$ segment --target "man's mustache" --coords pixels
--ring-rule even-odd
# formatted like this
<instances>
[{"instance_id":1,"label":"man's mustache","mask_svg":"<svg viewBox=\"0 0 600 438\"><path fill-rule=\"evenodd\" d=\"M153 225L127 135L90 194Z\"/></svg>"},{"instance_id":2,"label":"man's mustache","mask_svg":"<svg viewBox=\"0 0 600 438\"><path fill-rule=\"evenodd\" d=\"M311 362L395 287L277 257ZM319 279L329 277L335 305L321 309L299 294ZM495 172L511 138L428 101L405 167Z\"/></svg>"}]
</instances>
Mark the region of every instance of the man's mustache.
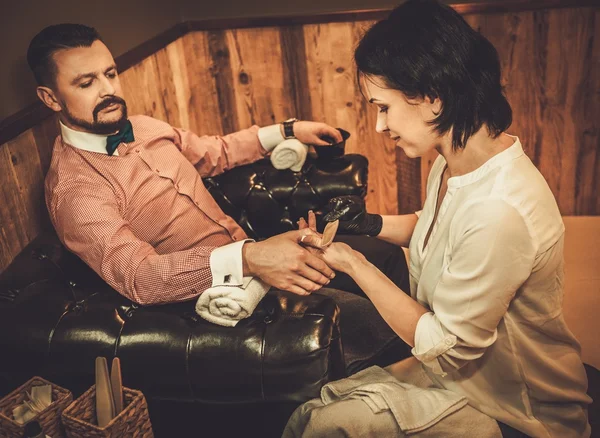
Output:
<instances>
[{"instance_id":1,"label":"man's mustache","mask_svg":"<svg viewBox=\"0 0 600 438\"><path fill-rule=\"evenodd\" d=\"M108 98L97 105L93 111L93 114L94 118L97 118L98 113L102 110L108 107L113 104L120 104L126 107L126 103L125 100L117 96L113 96L113 97Z\"/></svg>"}]
</instances>

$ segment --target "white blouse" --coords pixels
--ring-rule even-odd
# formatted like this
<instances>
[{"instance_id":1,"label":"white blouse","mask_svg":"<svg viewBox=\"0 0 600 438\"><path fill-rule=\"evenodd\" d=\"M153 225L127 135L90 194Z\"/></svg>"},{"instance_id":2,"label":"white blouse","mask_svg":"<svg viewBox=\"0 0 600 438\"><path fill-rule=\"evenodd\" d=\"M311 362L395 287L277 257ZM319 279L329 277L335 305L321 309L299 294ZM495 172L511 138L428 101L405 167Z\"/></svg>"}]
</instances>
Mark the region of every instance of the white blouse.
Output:
<instances>
[{"instance_id":1,"label":"white blouse","mask_svg":"<svg viewBox=\"0 0 600 438\"><path fill-rule=\"evenodd\" d=\"M580 346L565 324L562 312L563 282L563 245L564 225L554 197L543 177L524 153L518 137L515 141L511 147L493 157L473 172L448 179L448 187L427 245L423 248L425 237L433 220L441 179L446 162L441 155L435 162L427 182L427 198L410 242L410 276L412 297L431 311L420 318L416 328L413 355L422 362L431 378L447 389L465 395L472 407L533 437L583 437L591 435L587 417L587 381L580 355Z\"/></svg>"}]
</instances>

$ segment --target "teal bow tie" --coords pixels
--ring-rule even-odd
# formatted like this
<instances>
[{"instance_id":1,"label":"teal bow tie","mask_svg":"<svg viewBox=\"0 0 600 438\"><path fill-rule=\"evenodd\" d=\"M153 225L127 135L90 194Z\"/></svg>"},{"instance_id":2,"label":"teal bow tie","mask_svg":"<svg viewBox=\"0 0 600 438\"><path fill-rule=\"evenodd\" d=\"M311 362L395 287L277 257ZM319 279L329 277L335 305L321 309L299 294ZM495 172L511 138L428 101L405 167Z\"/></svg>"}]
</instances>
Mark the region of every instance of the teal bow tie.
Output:
<instances>
[{"instance_id":1,"label":"teal bow tie","mask_svg":"<svg viewBox=\"0 0 600 438\"><path fill-rule=\"evenodd\" d=\"M106 147L108 155L112 156L119 145L122 142L126 143L133 142L134 138L132 126L131 122L128 119L125 124L117 134L111 135L107 137L107 143Z\"/></svg>"}]
</instances>

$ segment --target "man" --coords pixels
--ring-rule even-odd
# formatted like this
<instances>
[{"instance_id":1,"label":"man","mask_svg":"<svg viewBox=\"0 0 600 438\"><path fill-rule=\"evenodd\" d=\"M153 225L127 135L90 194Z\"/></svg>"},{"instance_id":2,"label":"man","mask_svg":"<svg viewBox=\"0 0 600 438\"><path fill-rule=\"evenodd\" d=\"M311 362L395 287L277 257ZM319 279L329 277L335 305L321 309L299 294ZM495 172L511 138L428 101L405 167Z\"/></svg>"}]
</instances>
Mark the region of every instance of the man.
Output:
<instances>
[{"instance_id":1,"label":"man","mask_svg":"<svg viewBox=\"0 0 600 438\"><path fill-rule=\"evenodd\" d=\"M304 231L291 231L260 242L249 241L241 228L220 209L204 186L201 177L215 175L236 166L249 163L263 157L286 137L293 135L303 143L327 145L320 137L329 136L341 141L341 135L337 130L323 123L300 121L260 128L256 126L223 136L200 136L146 116L133 116L129 119L114 59L94 28L75 24L48 26L33 38L26 56L38 83L37 93L42 102L58 114L62 134L56 139L50 168L46 178L46 203L52 222L63 244L80 257L112 287L132 301L145 305L191 300L210 287L225 284L242 286L245 277L258 277L268 285L301 295L313 292L328 284L335 274L322 260L298 244Z\"/></svg>"}]
</instances>

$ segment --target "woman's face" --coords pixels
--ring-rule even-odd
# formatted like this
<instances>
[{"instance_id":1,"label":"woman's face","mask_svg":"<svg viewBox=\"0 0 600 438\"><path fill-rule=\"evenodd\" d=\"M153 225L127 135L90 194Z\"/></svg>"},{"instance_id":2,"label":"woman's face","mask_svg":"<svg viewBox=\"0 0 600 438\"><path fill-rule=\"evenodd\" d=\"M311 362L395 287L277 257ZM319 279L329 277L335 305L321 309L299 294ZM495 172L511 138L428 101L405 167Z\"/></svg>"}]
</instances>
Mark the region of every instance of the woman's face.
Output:
<instances>
[{"instance_id":1,"label":"woman's face","mask_svg":"<svg viewBox=\"0 0 600 438\"><path fill-rule=\"evenodd\" d=\"M370 103L377 105L378 111L376 131L380 133L387 133L404 152L408 157L413 158L423 156L433 149L438 149L441 145L442 139L427 122L433 120L442 106L438 98L432 101L428 98L424 99L409 99L400 91L386 87L382 78L375 76L363 77L363 85Z\"/></svg>"}]
</instances>

